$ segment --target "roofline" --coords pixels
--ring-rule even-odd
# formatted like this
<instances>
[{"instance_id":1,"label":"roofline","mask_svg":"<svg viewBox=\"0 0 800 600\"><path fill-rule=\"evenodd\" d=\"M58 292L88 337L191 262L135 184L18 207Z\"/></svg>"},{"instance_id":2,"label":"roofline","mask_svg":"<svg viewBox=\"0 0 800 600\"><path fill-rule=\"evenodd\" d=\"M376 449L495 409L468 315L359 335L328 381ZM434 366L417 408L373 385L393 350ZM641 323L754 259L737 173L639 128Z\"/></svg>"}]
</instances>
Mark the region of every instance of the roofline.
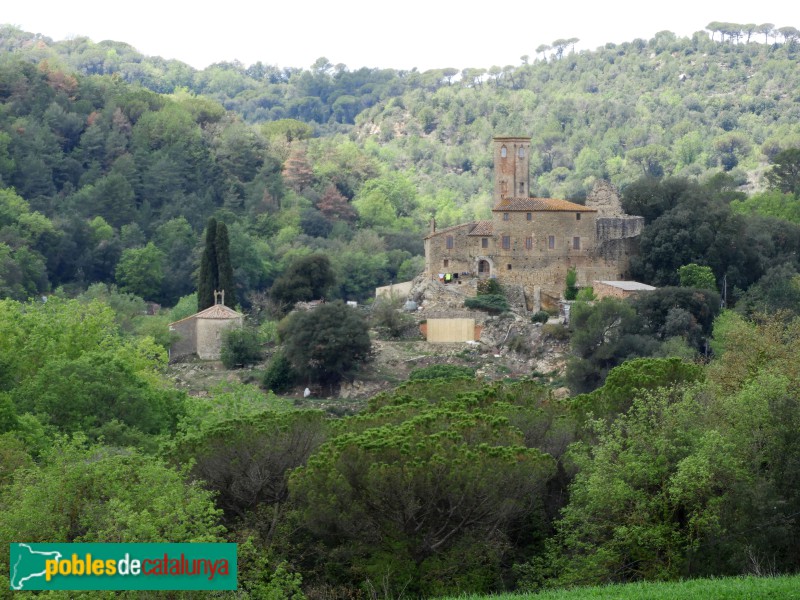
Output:
<instances>
[{"instance_id":1,"label":"roofline","mask_svg":"<svg viewBox=\"0 0 800 600\"><path fill-rule=\"evenodd\" d=\"M437 235L451 231L460 228L472 225L476 225L479 221L471 221L468 222L450 226L449 227L432 232L430 232L422 239L428 239Z\"/></svg>"}]
</instances>

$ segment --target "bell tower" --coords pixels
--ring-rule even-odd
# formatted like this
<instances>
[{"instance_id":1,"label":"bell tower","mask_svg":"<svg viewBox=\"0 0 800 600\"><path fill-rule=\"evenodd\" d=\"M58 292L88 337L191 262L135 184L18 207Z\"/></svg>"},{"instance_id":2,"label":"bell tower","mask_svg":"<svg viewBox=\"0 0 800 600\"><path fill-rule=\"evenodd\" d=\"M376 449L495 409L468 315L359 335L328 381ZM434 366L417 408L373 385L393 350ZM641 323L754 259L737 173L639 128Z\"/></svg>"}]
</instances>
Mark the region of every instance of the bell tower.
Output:
<instances>
[{"instance_id":1,"label":"bell tower","mask_svg":"<svg viewBox=\"0 0 800 600\"><path fill-rule=\"evenodd\" d=\"M528 198L530 194L529 187L530 174L529 167L530 137L493 137L494 163L494 205L496 206L501 200L515 198Z\"/></svg>"}]
</instances>

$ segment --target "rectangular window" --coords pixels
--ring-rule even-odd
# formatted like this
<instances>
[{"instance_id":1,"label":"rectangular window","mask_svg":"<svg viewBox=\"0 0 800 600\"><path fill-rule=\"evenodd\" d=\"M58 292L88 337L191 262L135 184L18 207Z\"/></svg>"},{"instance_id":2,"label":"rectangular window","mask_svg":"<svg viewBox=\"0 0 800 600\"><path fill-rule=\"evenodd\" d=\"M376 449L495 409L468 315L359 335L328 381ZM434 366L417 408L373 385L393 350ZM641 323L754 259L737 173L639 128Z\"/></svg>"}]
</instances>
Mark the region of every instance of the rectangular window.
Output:
<instances>
[{"instance_id":1,"label":"rectangular window","mask_svg":"<svg viewBox=\"0 0 800 600\"><path fill-rule=\"evenodd\" d=\"M527 237L525 242L525 246L527 250L531 250L533 247L533 238L531 237Z\"/></svg>"},{"instance_id":2,"label":"rectangular window","mask_svg":"<svg viewBox=\"0 0 800 600\"><path fill-rule=\"evenodd\" d=\"M552 236L548 236L548 249L553 250L551 249L555 249L555 236L550 235Z\"/></svg>"},{"instance_id":3,"label":"rectangular window","mask_svg":"<svg viewBox=\"0 0 800 600\"><path fill-rule=\"evenodd\" d=\"M481 239L481 247L484 248L488 248L488 238L485 238L485 237Z\"/></svg>"},{"instance_id":4,"label":"rectangular window","mask_svg":"<svg viewBox=\"0 0 800 600\"><path fill-rule=\"evenodd\" d=\"M576 250L580 250L580 237L573 237L573 249Z\"/></svg>"},{"instance_id":5,"label":"rectangular window","mask_svg":"<svg viewBox=\"0 0 800 600\"><path fill-rule=\"evenodd\" d=\"M443 262L443 267L448 267L449 265L449 261L448 259L444 259Z\"/></svg>"},{"instance_id":6,"label":"rectangular window","mask_svg":"<svg viewBox=\"0 0 800 600\"><path fill-rule=\"evenodd\" d=\"M532 219L532 213L528 212L527 214L526 212L526 219L527 221L531 221Z\"/></svg>"},{"instance_id":7,"label":"rectangular window","mask_svg":"<svg viewBox=\"0 0 800 600\"><path fill-rule=\"evenodd\" d=\"M580 213L576 213L576 220L580 220L581 219L581 215Z\"/></svg>"},{"instance_id":8,"label":"rectangular window","mask_svg":"<svg viewBox=\"0 0 800 600\"><path fill-rule=\"evenodd\" d=\"M509 219L509 213L503 213L503 219L504 221L508 221Z\"/></svg>"},{"instance_id":9,"label":"rectangular window","mask_svg":"<svg viewBox=\"0 0 800 600\"><path fill-rule=\"evenodd\" d=\"M510 236L502 236L502 247L505 251L510 249Z\"/></svg>"},{"instance_id":10,"label":"rectangular window","mask_svg":"<svg viewBox=\"0 0 800 600\"><path fill-rule=\"evenodd\" d=\"M446 248L451 250L454 246L454 241L453 236L447 236L446 239Z\"/></svg>"}]
</instances>

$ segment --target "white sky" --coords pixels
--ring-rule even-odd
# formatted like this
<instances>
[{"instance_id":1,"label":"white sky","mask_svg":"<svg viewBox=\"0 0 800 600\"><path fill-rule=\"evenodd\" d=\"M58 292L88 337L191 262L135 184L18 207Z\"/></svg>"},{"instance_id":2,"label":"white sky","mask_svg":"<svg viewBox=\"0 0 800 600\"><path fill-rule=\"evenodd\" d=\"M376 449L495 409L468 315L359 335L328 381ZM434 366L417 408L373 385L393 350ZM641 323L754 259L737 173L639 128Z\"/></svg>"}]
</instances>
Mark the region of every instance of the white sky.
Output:
<instances>
[{"instance_id":1,"label":"white sky","mask_svg":"<svg viewBox=\"0 0 800 600\"><path fill-rule=\"evenodd\" d=\"M57 40L84 35L96 42L110 40L127 42L146 55L178 59L200 69L214 62L238 60L248 66L257 61L278 66L307 68L322 55L334 64L343 63L352 71L363 66L402 69L456 68L519 65L521 55L537 56L534 48L560 38L580 38L576 49L593 49L608 42L619 43L637 38L650 39L658 31L669 30L680 36L688 36L715 21L800 27L800 12L793 0L769 3L766 7L752 0L673 0L666 2L647 2L643 0L507 0L501 1L453 0L274 0L270 1L148 0L117 2L95 0L4 0L0 9L0 21Z\"/></svg>"}]
</instances>

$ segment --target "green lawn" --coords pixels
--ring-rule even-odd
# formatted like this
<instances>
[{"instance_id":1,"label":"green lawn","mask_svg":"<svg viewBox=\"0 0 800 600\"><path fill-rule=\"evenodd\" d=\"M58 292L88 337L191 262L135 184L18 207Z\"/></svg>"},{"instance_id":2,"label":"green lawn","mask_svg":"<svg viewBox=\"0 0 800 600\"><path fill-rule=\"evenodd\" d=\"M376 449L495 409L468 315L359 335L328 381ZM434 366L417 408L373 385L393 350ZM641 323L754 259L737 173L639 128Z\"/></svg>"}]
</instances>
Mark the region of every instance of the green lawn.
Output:
<instances>
[{"instance_id":1,"label":"green lawn","mask_svg":"<svg viewBox=\"0 0 800 600\"><path fill-rule=\"evenodd\" d=\"M766 578L750 577L694 580L676 583L643 583L581 588L544 592L536 594L506 594L491 596L459 596L457 600L583 600L591 599L616 600L671 600L698 599L702 600L773 599L800 599L800 576Z\"/></svg>"}]
</instances>

